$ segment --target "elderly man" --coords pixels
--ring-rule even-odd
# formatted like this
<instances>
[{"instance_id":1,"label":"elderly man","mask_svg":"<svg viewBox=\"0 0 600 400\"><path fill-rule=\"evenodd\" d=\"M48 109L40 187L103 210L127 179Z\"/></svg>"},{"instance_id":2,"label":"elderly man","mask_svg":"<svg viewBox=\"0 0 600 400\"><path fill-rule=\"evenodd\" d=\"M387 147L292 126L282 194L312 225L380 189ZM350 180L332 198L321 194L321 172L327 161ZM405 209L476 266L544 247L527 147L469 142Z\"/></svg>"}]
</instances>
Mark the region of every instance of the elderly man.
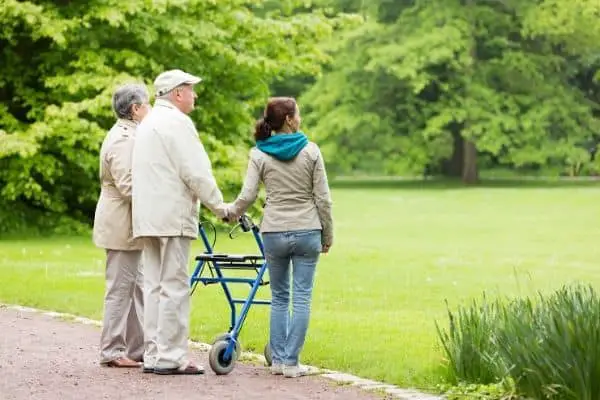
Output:
<instances>
[{"instance_id":1,"label":"elderly man","mask_svg":"<svg viewBox=\"0 0 600 400\"><path fill-rule=\"evenodd\" d=\"M131 175L131 163L132 151L138 125L149 111L149 95L145 86L137 84L128 84L117 89L113 96L113 110L118 119L104 139L100 152L100 170L101 192L96 208L93 232L93 240L97 246L106 249L106 288L104 302L104 316L101 336L100 363L107 366L118 367L139 367L144 352L144 339L142 322L143 310L143 277L141 269L141 259L143 244L132 237L131 198L132 194Z\"/></svg>"},{"instance_id":2,"label":"elderly man","mask_svg":"<svg viewBox=\"0 0 600 400\"><path fill-rule=\"evenodd\" d=\"M181 70L170 70L159 75L154 82L157 99L152 111L140 126L133 153L133 235L144 240L145 311L144 316L145 346L143 371L159 374L203 374L203 367L194 365L188 358L189 298L188 266L191 240L197 238L200 201L221 218L226 218L225 207L222 195L213 176L211 164L192 121L187 115L193 111L196 96L193 86L202 80Z\"/></svg>"}]
</instances>

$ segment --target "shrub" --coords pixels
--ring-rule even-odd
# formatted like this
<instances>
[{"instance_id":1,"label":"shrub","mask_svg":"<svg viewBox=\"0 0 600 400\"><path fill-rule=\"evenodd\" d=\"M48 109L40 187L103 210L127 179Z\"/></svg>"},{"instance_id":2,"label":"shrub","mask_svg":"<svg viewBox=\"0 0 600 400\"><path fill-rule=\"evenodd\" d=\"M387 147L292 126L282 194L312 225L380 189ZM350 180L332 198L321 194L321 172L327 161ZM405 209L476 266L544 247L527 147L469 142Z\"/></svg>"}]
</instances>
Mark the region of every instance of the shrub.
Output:
<instances>
[{"instance_id":1,"label":"shrub","mask_svg":"<svg viewBox=\"0 0 600 400\"><path fill-rule=\"evenodd\" d=\"M592 286L575 285L565 287L547 296L540 294L535 299L529 298L489 302L485 297L480 305L476 300L466 307L460 307L456 313L448 311L450 322L448 330L438 328L438 333L447 356L447 369L450 380L482 384L513 381L516 392L521 395L538 399L569 399L588 400L600 398L600 383L597 379L600 374L600 301Z\"/></svg>"},{"instance_id":2,"label":"shrub","mask_svg":"<svg viewBox=\"0 0 600 400\"><path fill-rule=\"evenodd\" d=\"M436 321L436 328L446 354L448 363L447 378L449 382L456 384L462 381L480 384L488 384L498 382L506 373L498 363L501 358L497 355L498 350L490 335L498 321L502 305L497 301L490 303L484 295L480 305L475 299L469 306L461 307L454 313L448 308L449 329L447 331L440 328Z\"/></svg>"}]
</instances>

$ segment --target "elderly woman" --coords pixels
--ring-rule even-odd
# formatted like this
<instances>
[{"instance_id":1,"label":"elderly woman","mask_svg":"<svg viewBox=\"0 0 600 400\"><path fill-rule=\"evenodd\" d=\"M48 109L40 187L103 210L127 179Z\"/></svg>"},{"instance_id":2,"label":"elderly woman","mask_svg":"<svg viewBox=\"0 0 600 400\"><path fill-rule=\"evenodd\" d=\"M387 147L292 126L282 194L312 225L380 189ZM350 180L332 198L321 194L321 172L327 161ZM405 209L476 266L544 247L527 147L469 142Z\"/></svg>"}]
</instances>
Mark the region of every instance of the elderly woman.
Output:
<instances>
[{"instance_id":1,"label":"elderly woman","mask_svg":"<svg viewBox=\"0 0 600 400\"><path fill-rule=\"evenodd\" d=\"M311 300L315 272L320 253L328 253L333 243L332 203L323 159L319 147L299 131L301 119L296 102L293 98L274 98L269 101L263 117L256 124L255 137L257 146L251 150L249 164L242 192L228 210L230 219L241 215L256 200L260 181L265 184L267 199L261 229L271 284L272 300L270 322L270 341L273 363L271 369L272 374L293 378L306 375L309 369L299 364L299 354L304 344L309 322ZM292 291L292 316L289 312L290 291ZM290 284L290 274L293 281L293 291Z\"/></svg>"},{"instance_id":2,"label":"elderly woman","mask_svg":"<svg viewBox=\"0 0 600 400\"><path fill-rule=\"evenodd\" d=\"M144 350L143 319L143 277L141 263L143 244L133 239L132 232L131 195L132 191L131 173L132 150L138 123L146 116L150 108L148 92L144 85L129 84L116 89L112 101L113 110L118 119L105 137L100 152L100 170L101 192L96 208L93 235L95 245L106 250L106 287L104 301L104 314L100 345L100 365L123 368L140 367Z\"/></svg>"}]
</instances>

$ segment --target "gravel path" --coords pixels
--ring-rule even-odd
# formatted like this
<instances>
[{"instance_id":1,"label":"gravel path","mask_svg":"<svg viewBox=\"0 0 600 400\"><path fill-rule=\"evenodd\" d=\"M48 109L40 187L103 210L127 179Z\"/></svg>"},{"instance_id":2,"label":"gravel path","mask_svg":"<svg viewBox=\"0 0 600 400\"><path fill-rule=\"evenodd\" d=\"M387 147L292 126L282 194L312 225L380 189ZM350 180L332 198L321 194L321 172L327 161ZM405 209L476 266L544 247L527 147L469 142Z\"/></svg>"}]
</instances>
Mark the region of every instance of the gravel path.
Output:
<instances>
[{"instance_id":1,"label":"gravel path","mask_svg":"<svg viewBox=\"0 0 600 400\"><path fill-rule=\"evenodd\" d=\"M19 311L0 306L0 400L17 400L34 399L38 400L69 399L85 400L104 399L178 399L192 399L213 400L222 399L259 400L274 399L297 400L312 399L381 400L383 396L333 382L317 376L289 379L278 376L271 376L265 368L239 363L229 376L216 376L209 368L206 352L194 351L192 359L205 367L206 373L200 376L163 376L144 374L137 370L107 368L99 366L97 346L100 332L97 327L54 318L41 314Z\"/></svg>"}]
</instances>

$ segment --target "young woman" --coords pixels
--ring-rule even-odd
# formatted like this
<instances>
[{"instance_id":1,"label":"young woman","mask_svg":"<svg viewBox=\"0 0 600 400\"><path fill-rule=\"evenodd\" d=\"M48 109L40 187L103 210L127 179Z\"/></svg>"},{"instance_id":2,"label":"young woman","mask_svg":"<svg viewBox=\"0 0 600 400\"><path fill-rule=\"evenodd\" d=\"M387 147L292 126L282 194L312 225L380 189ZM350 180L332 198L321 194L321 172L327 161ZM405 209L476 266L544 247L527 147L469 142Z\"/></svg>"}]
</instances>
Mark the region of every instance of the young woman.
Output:
<instances>
[{"instance_id":1,"label":"young woman","mask_svg":"<svg viewBox=\"0 0 600 400\"><path fill-rule=\"evenodd\" d=\"M261 229L269 272L272 297L270 324L270 342L272 353L271 373L294 377L306 375L308 371L306 367L299 364L299 354L304 344L309 322L314 275L320 253L328 253L333 243L332 203L324 163L319 147L299 131L301 121L299 109L294 98L273 98L269 102L261 119L256 123L255 132L256 147L251 150L247 173L241 193L228 210L230 219L241 216L257 198L260 182L264 182L267 198ZM289 312L290 288L292 293L292 316ZM292 275L293 287L289 284Z\"/></svg>"}]
</instances>

